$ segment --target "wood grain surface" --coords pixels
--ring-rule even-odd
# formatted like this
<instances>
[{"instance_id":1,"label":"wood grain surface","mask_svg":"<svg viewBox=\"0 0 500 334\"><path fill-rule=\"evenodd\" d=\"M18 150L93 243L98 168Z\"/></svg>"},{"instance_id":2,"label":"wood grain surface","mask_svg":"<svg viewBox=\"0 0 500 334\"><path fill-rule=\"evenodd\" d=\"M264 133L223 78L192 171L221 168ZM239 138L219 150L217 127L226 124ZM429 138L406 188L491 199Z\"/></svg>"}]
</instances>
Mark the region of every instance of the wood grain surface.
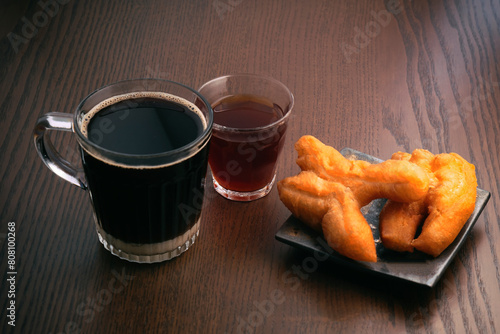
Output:
<instances>
[{"instance_id":1,"label":"wood grain surface","mask_svg":"<svg viewBox=\"0 0 500 334\"><path fill-rule=\"evenodd\" d=\"M14 17L17 23L5 26L0 44L0 259L2 333L442 333L500 333L500 161L500 1L492 0L279 1L251 0L163 1L157 0L111 1L44 0L13 7L11 1L0 2L1 17ZM295 105L278 171L278 179L297 173L293 143L301 136L309 133L338 149L349 147L387 160L393 152L425 148L435 153L455 152L475 164L479 187L491 192L491 199L459 253L434 289L364 275L320 260L315 266L309 254L278 242L273 236L291 213L280 203L276 188L265 198L247 204L228 201L207 186L200 237L192 248L178 258L162 264L140 265L120 260L103 249L95 232L89 195L57 177L42 164L33 146L32 129L39 115L52 111L72 113L81 99L100 86L127 78L151 77L174 80L195 88L215 76L241 72L270 75L288 85L295 97ZM15 222L16 268L15 298L9 298L7 222ZM50 136L69 161L79 163L75 138L68 133L55 133ZM8 325L9 301L15 300L15 327Z\"/></svg>"}]
</instances>

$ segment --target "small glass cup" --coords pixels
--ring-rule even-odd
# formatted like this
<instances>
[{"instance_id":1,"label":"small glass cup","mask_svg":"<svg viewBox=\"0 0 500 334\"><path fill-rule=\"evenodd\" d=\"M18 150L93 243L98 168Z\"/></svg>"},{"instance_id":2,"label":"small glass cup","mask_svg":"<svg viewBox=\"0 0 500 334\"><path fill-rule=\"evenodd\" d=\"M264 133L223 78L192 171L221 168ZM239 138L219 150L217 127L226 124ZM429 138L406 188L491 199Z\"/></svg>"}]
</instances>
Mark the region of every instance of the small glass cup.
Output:
<instances>
[{"instance_id":1,"label":"small glass cup","mask_svg":"<svg viewBox=\"0 0 500 334\"><path fill-rule=\"evenodd\" d=\"M211 105L214 112L213 134L210 145L209 164L212 174L214 187L217 192L226 198L237 201L251 201L267 195L271 190L276 178L277 160L283 147L287 125L294 103L294 97L288 88L282 83L270 77L250 74L235 74L216 78L202 85L198 90Z\"/></svg>"}]
</instances>

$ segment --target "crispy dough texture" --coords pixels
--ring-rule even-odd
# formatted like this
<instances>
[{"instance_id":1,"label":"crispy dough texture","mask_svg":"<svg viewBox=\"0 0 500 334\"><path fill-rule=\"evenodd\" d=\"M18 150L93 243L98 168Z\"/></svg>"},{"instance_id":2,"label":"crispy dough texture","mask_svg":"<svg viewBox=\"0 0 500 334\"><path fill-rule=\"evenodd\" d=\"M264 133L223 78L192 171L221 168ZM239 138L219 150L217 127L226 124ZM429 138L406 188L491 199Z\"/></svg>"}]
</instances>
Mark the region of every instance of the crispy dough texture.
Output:
<instances>
[{"instance_id":1,"label":"crispy dough texture","mask_svg":"<svg viewBox=\"0 0 500 334\"><path fill-rule=\"evenodd\" d=\"M454 240L473 211L475 206L477 187L477 182L474 166L455 153L433 155L429 152L424 150L416 150L411 154L397 152L391 159L403 159L408 160L424 168L430 176L430 188L426 197L420 201L404 204L388 201L382 210L379 220L379 225L382 242L386 248L398 251L407 251L412 252L414 248L418 250L436 257L442 253ZM415 240L415 232L423 224L422 231Z\"/></svg>"},{"instance_id":2,"label":"crispy dough texture","mask_svg":"<svg viewBox=\"0 0 500 334\"><path fill-rule=\"evenodd\" d=\"M345 256L360 261L376 262L376 251L372 233L370 227L361 213L359 203L350 189L340 183L322 179L315 173L311 171L302 171L298 175L286 178L278 183L278 190L282 201L289 210L299 219L315 230L323 233L328 244L334 249Z\"/></svg>"},{"instance_id":3,"label":"crispy dough texture","mask_svg":"<svg viewBox=\"0 0 500 334\"><path fill-rule=\"evenodd\" d=\"M385 248L401 252L413 252L414 248L412 242L419 227L426 216L427 212L427 207L424 201L421 200L409 203L404 203L392 201L387 203L383 208L379 216L379 229L381 240Z\"/></svg>"},{"instance_id":4,"label":"crispy dough texture","mask_svg":"<svg viewBox=\"0 0 500 334\"><path fill-rule=\"evenodd\" d=\"M278 189L281 200L285 205L294 215L316 231L321 232L323 228L321 224L324 216L328 211L330 206L330 202L335 196L335 191L339 191L342 185L321 179L313 172L304 171L295 176L286 178L278 183Z\"/></svg>"},{"instance_id":5,"label":"crispy dough texture","mask_svg":"<svg viewBox=\"0 0 500 334\"><path fill-rule=\"evenodd\" d=\"M404 203L388 200L381 212L379 216L379 226L380 236L383 244L386 248L401 252L413 252L414 248L412 242L418 229L428 214L427 204L424 198L420 200L408 203ZM411 154L404 152L397 152L393 154L391 159L396 160L403 160L412 162L423 168L429 174L430 188L434 187L437 180L432 173L431 167L431 163L434 158L433 154L426 150L418 149Z\"/></svg>"},{"instance_id":6,"label":"crispy dough texture","mask_svg":"<svg viewBox=\"0 0 500 334\"><path fill-rule=\"evenodd\" d=\"M457 236L468 219L474 210L477 192L477 180L475 172L475 167L457 154L453 153L436 155L432 163L433 174L437 179L437 184L433 188L429 190L426 200L428 204L429 215L425 221L421 233L416 239L412 241L412 245L418 250L436 257L450 245Z\"/></svg>"},{"instance_id":7,"label":"crispy dough texture","mask_svg":"<svg viewBox=\"0 0 500 334\"><path fill-rule=\"evenodd\" d=\"M345 158L335 149L322 143L313 136L303 136L297 142L295 147L298 153L297 163L302 170L298 175L286 178L277 183L280 199L293 214L310 227L318 231L322 231L329 246L344 256L360 261L376 262L377 258L374 240L370 227L361 213L360 208L376 198L390 198L397 201L409 202L419 200L427 195L429 184L428 174L416 165L407 161L389 160L379 164L372 164L359 160L352 161Z\"/></svg>"},{"instance_id":8,"label":"crispy dough texture","mask_svg":"<svg viewBox=\"0 0 500 334\"><path fill-rule=\"evenodd\" d=\"M342 183L353 191L361 206L365 205L377 198L387 198L402 202L410 202L418 200L426 195L429 187L429 180L426 172L414 164L404 160L388 160L378 164L373 164L360 160L348 160L332 147L325 145L313 136L302 136L295 145L298 154L297 163L301 169L313 171L322 178Z\"/></svg>"},{"instance_id":9,"label":"crispy dough texture","mask_svg":"<svg viewBox=\"0 0 500 334\"><path fill-rule=\"evenodd\" d=\"M323 232L325 239L329 245L343 255L352 259L360 261L373 262L377 261L376 249L371 228L361 213L359 203L350 189L345 186L345 191L337 195L330 208L324 217L322 222Z\"/></svg>"}]
</instances>

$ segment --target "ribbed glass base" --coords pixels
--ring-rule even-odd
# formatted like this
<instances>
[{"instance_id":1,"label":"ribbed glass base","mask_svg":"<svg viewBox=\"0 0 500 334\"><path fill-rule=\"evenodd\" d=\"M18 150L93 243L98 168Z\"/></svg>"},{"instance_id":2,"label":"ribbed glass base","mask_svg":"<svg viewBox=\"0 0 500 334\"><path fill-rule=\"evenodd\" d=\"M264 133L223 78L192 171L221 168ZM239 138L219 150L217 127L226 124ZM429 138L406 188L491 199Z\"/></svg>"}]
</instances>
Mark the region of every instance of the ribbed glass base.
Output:
<instances>
[{"instance_id":1,"label":"ribbed glass base","mask_svg":"<svg viewBox=\"0 0 500 334\"><path fill-rule=\"evenodd\" d=\"M182 235L176 238L159 243L149 244L139 244L127 243L108 234L97 225L97 231L100 242L104 245L105 248L118 257L132 262L143 263L155 263L169 260L180 255L193 245L199 234L200 219L192 228Z\"/></svg>"}]
</instances>

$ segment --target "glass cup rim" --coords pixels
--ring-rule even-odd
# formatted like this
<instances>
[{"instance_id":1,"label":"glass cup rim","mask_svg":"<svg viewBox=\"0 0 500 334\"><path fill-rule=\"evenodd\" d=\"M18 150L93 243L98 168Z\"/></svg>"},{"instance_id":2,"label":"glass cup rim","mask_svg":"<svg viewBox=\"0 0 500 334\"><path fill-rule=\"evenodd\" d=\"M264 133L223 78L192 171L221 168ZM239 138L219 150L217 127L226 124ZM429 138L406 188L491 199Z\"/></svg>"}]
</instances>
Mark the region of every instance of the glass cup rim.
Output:
<instances>
[{"instance_id":1,"label":"glass cup rim","mask_svg":"<svg viewBox=\"0 0 500 334\"><path fill-rule=\"evenodd\" d=\"M113 82L96 89L86 96L77 106L73 116L73 129L79 140L98 152L120 159L133 160L138 160L142 159L158 161L159 159L172 157L191 150L197 146L200 142L204 142L206 137L210 137L211 135L213 123L213 111L209 102L197 91L190 87L178 82L166 79L148 78L140 78L136 79L129 79ZM158 153L148 154L132 154L119 152L107 149L93 142L82 133L79 124L79 117L85 103L96 94L104 90L113 86L122 85L129 83L137 83L140 82L161 82L167 84L172 84L188 90L190 91L205 104L208 110L208 116L206 121L207 125L205 129L191 142L183 146L176 149ZM129 93L133 93L135 91L131 89ZM157 92L163 92L160 88ZM148 90L152 92L154 90Z\"/></svg>"},{"instance_id":2,"label":"glass cup rim","mask_svg":"<svg viewBox=\"0 0 500 334\"><path fill-rule=\"evenodd\" d=\"M279 125L286 121L289 117L294 106L294 95L287 86L280 81L270 76L266 75L255 74L249 73L237 73L233 74L229 74L220 76L212 79L208 81L203 84L198 88L198 92L202 95L201 90L205 87L217 81L224 79L235 77L244 77L258 79L263 79L278 85L288 94L290 98L290 102L288 110L281 118L269 124L263 126L247 128L238 128L226 126L218 124L214 121L212 127L218 131L225 132L248 133L251 132L264 131L270 129Z\"/></svg>"}]
</instances>

